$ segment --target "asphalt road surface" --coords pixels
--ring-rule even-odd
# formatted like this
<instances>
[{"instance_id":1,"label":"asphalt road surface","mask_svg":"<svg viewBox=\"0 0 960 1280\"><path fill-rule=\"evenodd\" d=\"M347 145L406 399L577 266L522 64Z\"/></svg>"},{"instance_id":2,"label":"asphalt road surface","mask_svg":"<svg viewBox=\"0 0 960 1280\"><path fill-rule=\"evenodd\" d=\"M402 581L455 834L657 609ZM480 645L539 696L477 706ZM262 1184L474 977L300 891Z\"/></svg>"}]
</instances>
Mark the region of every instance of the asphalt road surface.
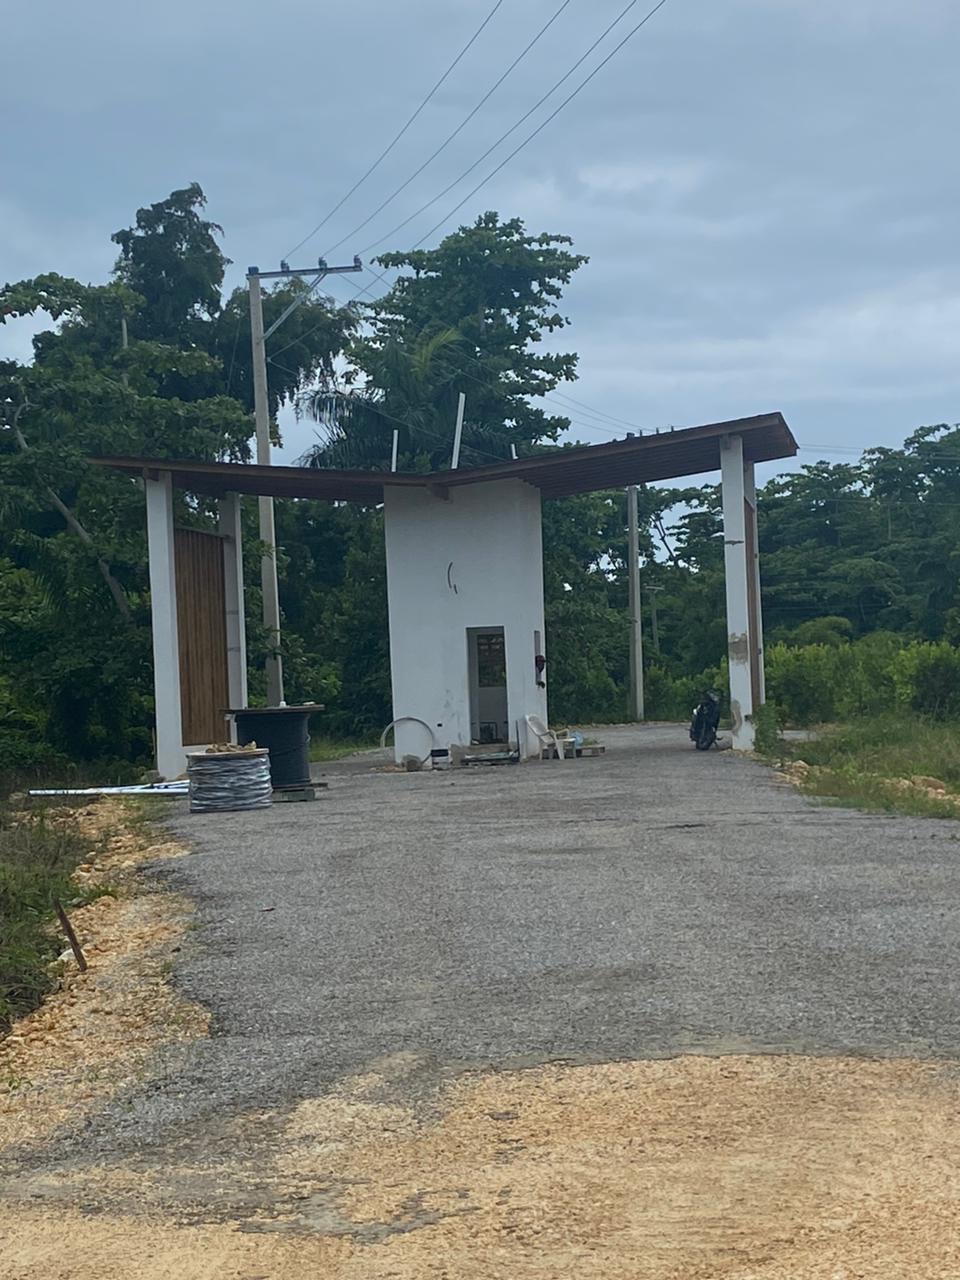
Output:
<instances>
[{"instance_id":1,"label":"asphalt road surface","mask_svg":"<svg viewBox=\"0 0 960 1280\"><path fill-rule=\"evenodd\" d=\"M329 788L316 803L281 805L255 813L192 816L180 809L171 825L194 852L156 872L198 902L200 927L189 935L175 978L187 993L213 1011L212 1035L171 1057L159 1076L117 1103L82 1135L85 1151L163 1149L170 1141L207 1143L226 1116L289 1105L397 1053L419 1063L403 1087L424 1089L464 1068L632 1059L684 1053L778 1052L950 1057L960 1051L960 823L862 814L812 803L763 766L730 753L695 753L680 726L601 730L608 751L604 758L411 775L383 771L382 758L371 755L326 768Z\"/></svg>"},{"instance_id":2,"label":"asphalt road surface","mask_svg":"<svg viewBox=\"0 0 960 1280\"><path fill-rule=\"evenodd\" d=\"M417 1054L427 1071L561 1059L598 1060L693 1052L764 1051L950 1055L960 1050L960 823L862 814L811 803L766 768L730 753L695 753L681 727L600 730L608 748L604 758L410 775L379 771L377 756L326 768L329 790L314 804L282 805L251 814L177 816L174 831L196 851L166 873L199 902L203 925L177 976L187 993L213 1010L215 1034L183 1066L176 1099L153 1098L150 1118L161 1124L169 1104L196 1112L308 1096L329 1081L397 1051Z\"/></svg>"}]
</instances>

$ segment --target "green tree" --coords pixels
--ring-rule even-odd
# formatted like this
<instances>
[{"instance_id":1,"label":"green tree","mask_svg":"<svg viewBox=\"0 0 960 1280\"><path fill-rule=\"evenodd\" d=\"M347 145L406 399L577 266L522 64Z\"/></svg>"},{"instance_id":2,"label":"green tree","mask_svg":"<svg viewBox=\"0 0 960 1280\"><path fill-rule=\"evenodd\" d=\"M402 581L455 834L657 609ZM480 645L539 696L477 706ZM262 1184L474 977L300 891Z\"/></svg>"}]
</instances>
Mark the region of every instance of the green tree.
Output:
<instances>
[{"instance_id":1,"label":"green tree","mask_svg":"<svg viewBox=\"0 0 960 1280\"><path fill-rule=\"evenodd\" d=\"M195 183L174 192L167 198L137 211L135 227L115 232L111 239L121 247L114 274L144 301L139 315L142 338L188 346L200 338L204 329L221 311L221 291L225 268L229 263L220 250L217 240L223 229L200 215L207 202L200 185Z\"/></svg>"},{"instance_id":2,"label":"green tree","mask_svg":"<svg viewBox=\"0 0 960 1280\"><path fill-rule=\"evenodd\" d=\"M249 335L245 295L239 290L223 307L219 294L227 261L217 244L218 227L202 218L203 192L193 185L138 213L135 226L115 236L122 249L113 280L104 285L85 285L52 272L0 289L0 323L43 313L52 325L35 337L32 363L0 363L0 395L7 430L0 434L0 733L16 746L21 763L39 763L36 736L41 733L47 749L75 758L144 758L149 754L152 701L148 594L142 493L135 481L90 463L91 457L116 454L240 461L249 458ZM274 408L320 376L327 376L354 322L352 313L310 296L284 329L283 375L272 378ZM292 634L291 667L305 682L331 688L331 670ZM265 314L272 318L306 287L297 282L265 295ZM179 498L178 522L210 525L209 504ZM261 640L254 622L250 638L253 653Z\"/></svg>"},{"instance_id":3,"label":"green tree","mask_svg":"<svg viewBox=\"0 0 960 1280\"><path fill-rule=\"evenodd\" d=\"M316 398L311 407L326 433L326 442L314 455L315 465L347 465L352 457L361 466L388 467L394 426L399 429L402 467L438 469L449 465L458 394L467 395L461 465L475 465L510 456L511 443L520 451L555 438L570 423L566 417L549 414L529 402L575 376L577 355L546 352L541 345L543 335L560 329L568 323L557 307L563 288L586 259L568 251L569 237L548 234L529 235L520 219L503 220L490 211L446 237L437 248L381 255L380 263L403 272L385 296L364 308L365 323L348 348L350 368L345 380L346 393Z\"/></svg>"}]
</instances>

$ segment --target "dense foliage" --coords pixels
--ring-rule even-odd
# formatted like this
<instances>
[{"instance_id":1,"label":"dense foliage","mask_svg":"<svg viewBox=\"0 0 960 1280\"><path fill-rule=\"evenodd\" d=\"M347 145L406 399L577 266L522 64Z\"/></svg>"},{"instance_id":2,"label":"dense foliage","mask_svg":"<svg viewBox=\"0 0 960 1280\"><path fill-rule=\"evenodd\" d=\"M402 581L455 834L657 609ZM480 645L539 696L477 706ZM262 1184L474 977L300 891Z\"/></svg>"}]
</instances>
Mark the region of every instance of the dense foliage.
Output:
<instances>
[{"instance_id":1,"label":"dense foliage","mask_svg":"<svg viewBox=\"0 0 960 1280\"><path fill-rule=\"evenodd\" d=\"M891 632L874 632L852 643L793 645L778 643L767 650L767 694L785 721L798 726L882 715L892 712L910 712L955 723L960 710L960 649L946 641L931 642L909 641Z\"/></svg>"},{"instance_id":2,"label":"dense foliage","mask_svg":"<svg viewBox=\"0 0 960 1280\"><path fill-rule=\"evenodd\" d=\"M35 340L32 363L0 362L0 399L6 430L0 432L0 749L5 767L63 767L67 761L147 761L153 718L143 500L137 482L91 464L90 456L120 454L243 460L250 455L252 397L246 290L226 295L219 226L205 218L203 192L194 184L137 213L133 226L114 234L120 255L109 283L89 286L51 273L0 290L0 322L38 313L52 322ZM463 459L467 465L554 447L568 420L537 407L537 398L576 376L576 355L545 352L541 338L564 328L562 289L585 262L561 235L528 233L521 222L488 213L431 249L381 258L401 274L382 300L341 308L294 281L264 295L268 325L295 297L303 300L270 344L271 412L286 404L317 419L321 439L313 465L385 466L397 428L401 467L420 470L447 464L458 391L467 393ZM769 482L760 493L760 533L771 692L795 721L838 715L854 700L891 697L928 712L953 714L960 633L960 430L942 425L918 429L900 449L870 449L856 462L807 466ZM287 698L323 700L330 708L326 729L352 737L380 730L390 716L383 537L377 509L288 501L277 507ZM625 502L621 493L601 493L543 504L550 716L557 722L623 719L627 670ZM722 683L725 637L722 539L718 489L648 487L640 494L648 706L651 716L684 716L704 683ZM266 650L258 618L256 516L252 502L247 513L249 647L254 668ZM204 503L181 498L177 521L203 526L212 518Z\"/></svg>"}]
</instances>

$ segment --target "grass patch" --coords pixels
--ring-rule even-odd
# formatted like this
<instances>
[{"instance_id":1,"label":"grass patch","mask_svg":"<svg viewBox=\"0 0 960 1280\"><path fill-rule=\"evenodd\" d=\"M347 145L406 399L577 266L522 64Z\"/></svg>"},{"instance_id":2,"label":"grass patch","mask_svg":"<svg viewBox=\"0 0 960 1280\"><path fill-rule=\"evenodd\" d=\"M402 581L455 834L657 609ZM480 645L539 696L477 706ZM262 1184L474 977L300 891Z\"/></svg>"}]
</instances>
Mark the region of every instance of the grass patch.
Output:
<instances>
[{"instance_id":1,"label":"grass patch","mask_svg":"<svg viewBox=\"0 0 960 1280\"><path fill-rule=\"evenodd\" d=\"M781 719L779 710L773 702L765 702L754 712L753 719L755 730L754 749L758 754L768 758L782 758L784 751L784 741L781 731Z\"/></svg>"},{"instance_id":2,"label":"grass patch","mask_svg":"<svg viewBox=\"0 0 960 1280\"><path fill-rule=\"evenodd\" d=\"M51 925L55 918L51 901L58 897L67 908L91 900L70 879L75 868L88 857L92 845L69 825L53 820L45 810L14 813L9 807L0 806L0 1032L5 1031L16 1017L34 1008L56 981L49 966L66 944Z\"/></svg>"},{"instance_id":3,"label":"grass patch","mask_svg":"<svg viewBox=\"0 0 960 1280\"><path fill-rule=\"evenodd\" d=\"M312 737L310 745L310 761L315 762L325 762L334 761L359 752L376 748L379 744L379 738L340 739L325 737Z\"/></svg>"},{"instance_id":4,"label":"grass patch","mask_svg":"<svg viewBox=\"0 0 960 1280\"><path fill-rule=\"evenodd\" d=\"M821 731L815 740L788 745L787 756L812 766L801 785L806 792L853 807L922 816L960 818L960 735L951 723L904 713L866 718ZM930 785L930 781L945 784L941 792Z\"/></svg>"}]
</instances>

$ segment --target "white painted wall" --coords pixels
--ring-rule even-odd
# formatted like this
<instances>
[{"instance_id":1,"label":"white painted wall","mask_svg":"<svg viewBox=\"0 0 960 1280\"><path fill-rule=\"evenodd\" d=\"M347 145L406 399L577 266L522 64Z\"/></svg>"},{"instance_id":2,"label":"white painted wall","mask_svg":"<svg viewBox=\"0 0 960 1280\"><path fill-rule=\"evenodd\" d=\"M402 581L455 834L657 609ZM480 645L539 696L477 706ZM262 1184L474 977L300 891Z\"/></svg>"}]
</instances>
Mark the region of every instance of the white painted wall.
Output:
<instances>
[{"instance_id":1,"label":"white painted wall","mask_svg":"<svg viewBox=\"0 0 960 1280\"><path fill-rule=\"evenodd\" d=\"M410 753L425 757L432 747L468 746L471 739L467 628L504 627L508 710L511 742L519 721L522 753L536 755L537 742L528 743L523 717L536 714L546 723L546 690L536 687L535 632L544 633L540 491L515 479L449 488L447 500L420 488L386 487L384 505L394 718L412 716L428 723L436 740L432 742L422 725L400 724L395 735L397 760Z\"/></svg>"}]
</instances>

